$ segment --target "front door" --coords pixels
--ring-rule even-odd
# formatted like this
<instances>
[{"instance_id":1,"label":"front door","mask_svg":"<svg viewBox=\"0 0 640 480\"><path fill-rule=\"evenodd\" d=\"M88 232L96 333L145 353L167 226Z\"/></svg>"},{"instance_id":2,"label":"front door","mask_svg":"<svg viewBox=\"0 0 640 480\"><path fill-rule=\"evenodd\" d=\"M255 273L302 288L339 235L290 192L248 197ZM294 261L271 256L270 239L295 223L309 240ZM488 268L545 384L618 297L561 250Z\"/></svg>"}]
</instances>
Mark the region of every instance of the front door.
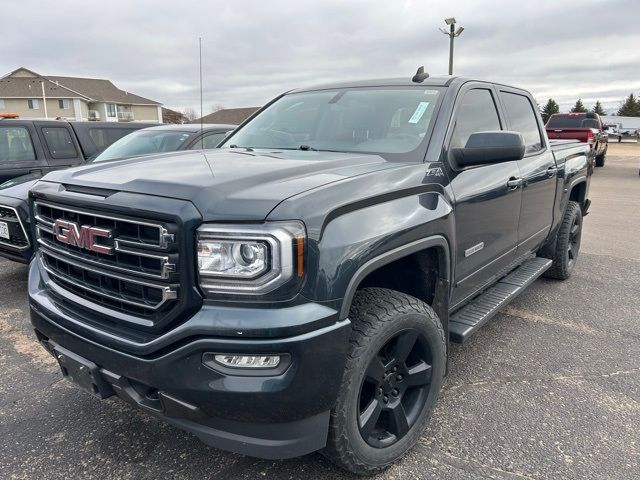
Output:
<instances>
[{"instance_id":1,"label":"front door","mask_svg":"<svg viewBox=\"0 0 640 480\"><path fill-rule=\"evenodd\" d=\"M450 305L454 307L482 288L514 260L518 241L518 224L520 215L522 188L507 185L509 181L521 178L518 162L514 161L483 165L460 170L452 163L451 186L455 199L456 242L457 247L453 297ZM464 147L470 135L474 132L503 130L504 124L500 119L494 89L486 88L469 88L459 94L454 113L451 136L448 142L449 148Z\"/></svg>"}]
</instances>

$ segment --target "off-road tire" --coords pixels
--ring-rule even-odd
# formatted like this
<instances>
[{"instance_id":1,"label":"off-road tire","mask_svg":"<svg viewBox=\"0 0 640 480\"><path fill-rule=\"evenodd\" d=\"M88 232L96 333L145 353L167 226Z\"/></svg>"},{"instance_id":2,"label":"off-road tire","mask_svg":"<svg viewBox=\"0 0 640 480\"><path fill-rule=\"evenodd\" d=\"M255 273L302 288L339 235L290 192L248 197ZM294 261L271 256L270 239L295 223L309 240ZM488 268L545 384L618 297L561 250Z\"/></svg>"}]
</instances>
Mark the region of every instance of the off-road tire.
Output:
<instances>
[{"instance_id":1,"label":"off-road tire","mask_svg":"<svg viewBox=\"0 0 640 480\"><path fill-rule=\"evenodd\" d=\"M552 265L544 274L545 277L555 279L564 280L570 277L577 260L580 244L582 225L582 211L579 203L574 201L570 201L565 211L562 222L557 235L555 252ZM572 235L572 229L576 224L576 220L579 229L577 241L577 248L574 254L574 259L570 258L569 249L569 244L574 238Z\"/></svg>"},{"instance_id":2,"label":"off-road tire","mask_svg":"<svg viewBox=\"0 0 640 480\"><path fill-rule=\"evenodd\" d=\"M606 149L601 155L597 155L595 158L595 166L598 167L604 167L606 159L606 155L607 151Z\"/></svg>"},{"instance_id":3,"label":"off-road tire","mask_svg":"<svg viewBox=\"0 0 640 480\"><path fill-rule=\"evenodd\" d=\"M321 452L339 467L360 475L371 475L386 469L417 443L433 412L446 370L447 345L445 332L438 317L429 305L411 296L388 289L378 288L365 288L356 293L349 314L352 324L349 352L338 399L331 413L327 447ZM363 439L358 424L359 398L367 367L385 345L396 336L407 330L418 329L421 340L427 343L431 352L431 381L424 405L410 429L394 443L384 448L374 448Z\"/></svg>"}]
</instances>

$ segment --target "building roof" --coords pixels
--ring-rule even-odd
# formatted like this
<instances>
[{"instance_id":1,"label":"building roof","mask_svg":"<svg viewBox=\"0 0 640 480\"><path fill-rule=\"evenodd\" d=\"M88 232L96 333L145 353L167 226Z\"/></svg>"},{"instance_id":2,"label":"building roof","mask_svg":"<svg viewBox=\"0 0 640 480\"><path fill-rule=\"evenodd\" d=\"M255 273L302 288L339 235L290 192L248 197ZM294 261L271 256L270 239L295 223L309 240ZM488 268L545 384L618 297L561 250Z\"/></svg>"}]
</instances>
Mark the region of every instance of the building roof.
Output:
<instances>
[{"instance_id":1,"label":"building roof","mask_svg":"<svg viewBox=\"0 0 640 480\"><path fill-rule=\"evenodd\" d=\"M45 92L46 97L82 98L90 101L145 105L162 105L160 103L120 89L109 80L77 77L51 76L44 76L23 67L21 67L0 78L0 98L19 98L42 97L42 87L40 83L44 82Z\"/></svg>"},{"instance_id":2,"label":"building roof","mask_svg":"<svg viewBox=\"0 0 640 480\"><path fill-rule=\"evenodd\" d=\"M131 104L139 104L160 105L160 103L132 93L119 89L110 80L77 77L47 76L50 81L56 82L96 101L103 102L109 102Z\"/></svg>"},{"instance_id":3,"label":"building roof","mask_svg":"<svg viewBox=\"0 0 640 480\"><path fill-rule=\"evenodd\" d=\"M243 108L222 109L205 116L201 119L203 123L228 124L236 125L240 124L259 109L260 107L247 107ZM190 122L199 124L201 120L197 119Z\"/></svg>"},{"instance_id":4,"label":"building roof","mask_svg":"<svg viewBox=\"0 0 640 480\"><path fill-rule=\"evenodd\" d=\"M24 68L20 68L0 78L0 98L19 98L42 97L42 87L41 82L44 82L45 91L45 95L52 98L61 97L70 98L68 97L85 98L85 96L69 89L61 85L57 85L49 80L48 78ZM12 76L17 72L21 72L22 76Z\"/></svg>"}]
</instances>

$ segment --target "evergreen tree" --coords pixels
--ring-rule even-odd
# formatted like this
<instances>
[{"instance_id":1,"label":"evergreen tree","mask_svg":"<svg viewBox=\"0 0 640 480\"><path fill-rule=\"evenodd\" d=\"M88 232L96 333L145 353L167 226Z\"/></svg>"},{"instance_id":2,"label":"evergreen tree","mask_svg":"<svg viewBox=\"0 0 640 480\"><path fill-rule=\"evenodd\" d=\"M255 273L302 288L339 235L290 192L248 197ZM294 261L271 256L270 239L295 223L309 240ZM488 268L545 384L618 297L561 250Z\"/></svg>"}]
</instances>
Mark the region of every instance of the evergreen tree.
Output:
<instances>
[{"instance_id":1,"label":"evergreen tree","mask_svg":"<svg viewBox=\"0 0 640 480\"><path fill-rule=\"evenodd\" d=\"M593 108L592 107L592 112L597 114L601 116L606 115L606 112L604 111L602 106L599 100L597 100Z\"/></svg>"},{"instance_id":2,"label":"evergreen tree","mask_svg":"<svg viewBox=\"0 0 640 480\"><path fill-rule=\"evenodd\" d=\"M542 117L545 124L546 124L552 114L559 113L559 106L556 101L550 98L543 108L541 112Z\"/></svg>"},{"instance_id":3,"label":"evergreen tree","mask_svg":"<svg viewBox=\"0 0 640 480\"><path fill-rule=\"evenodd\" d=\"M635 117L640 116L640 100L636 99L636 98L632 92L625 100L618 111L618 116L631 116Z\"/></svg>"},{"instance_id":4,"label":"evergreen tree","mask_svg":"<svg viewBox=\"0 0 640 480\"><path fill-rule=\"evenodd\" d=\"M587 113L588 111L586 107L584 105L581 99L578 99L575 104L570 111L572 113Z\"/></svg>"}]
</instances>

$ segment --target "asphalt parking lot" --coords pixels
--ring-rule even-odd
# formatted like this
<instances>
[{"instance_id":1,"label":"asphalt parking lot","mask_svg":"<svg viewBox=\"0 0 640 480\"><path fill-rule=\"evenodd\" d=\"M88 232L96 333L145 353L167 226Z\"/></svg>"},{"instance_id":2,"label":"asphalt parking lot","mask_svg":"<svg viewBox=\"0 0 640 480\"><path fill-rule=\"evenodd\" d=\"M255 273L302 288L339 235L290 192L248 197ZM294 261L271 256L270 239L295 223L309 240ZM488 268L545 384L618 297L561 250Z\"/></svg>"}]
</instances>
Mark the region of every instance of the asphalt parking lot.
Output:
<instances>
[{"instance_id":1,"label":"asphalt parking lot","mask_svg":"<svg viewBox=\"0 0 640 480\"><path fill-rule=\"evenodd\" d=\"M591 186L592 209L585 222L581 254L573 277L565 282L539 280L465 345L452 345L451 370L432 421L417 447L402 461L378 477L385 479L441 478L639 478L640 466L640 190L640 144L611 144L605 168L596 170ZM63 380L53 359L36 344L29 325L26 292L27 267L0 260L0 478L78 478L291 479L348 478L317 454L289 461L275 462L252 459L208 448L191 436L165 424L116 399L98 401Z\"/></svg>"}]
</instances>

